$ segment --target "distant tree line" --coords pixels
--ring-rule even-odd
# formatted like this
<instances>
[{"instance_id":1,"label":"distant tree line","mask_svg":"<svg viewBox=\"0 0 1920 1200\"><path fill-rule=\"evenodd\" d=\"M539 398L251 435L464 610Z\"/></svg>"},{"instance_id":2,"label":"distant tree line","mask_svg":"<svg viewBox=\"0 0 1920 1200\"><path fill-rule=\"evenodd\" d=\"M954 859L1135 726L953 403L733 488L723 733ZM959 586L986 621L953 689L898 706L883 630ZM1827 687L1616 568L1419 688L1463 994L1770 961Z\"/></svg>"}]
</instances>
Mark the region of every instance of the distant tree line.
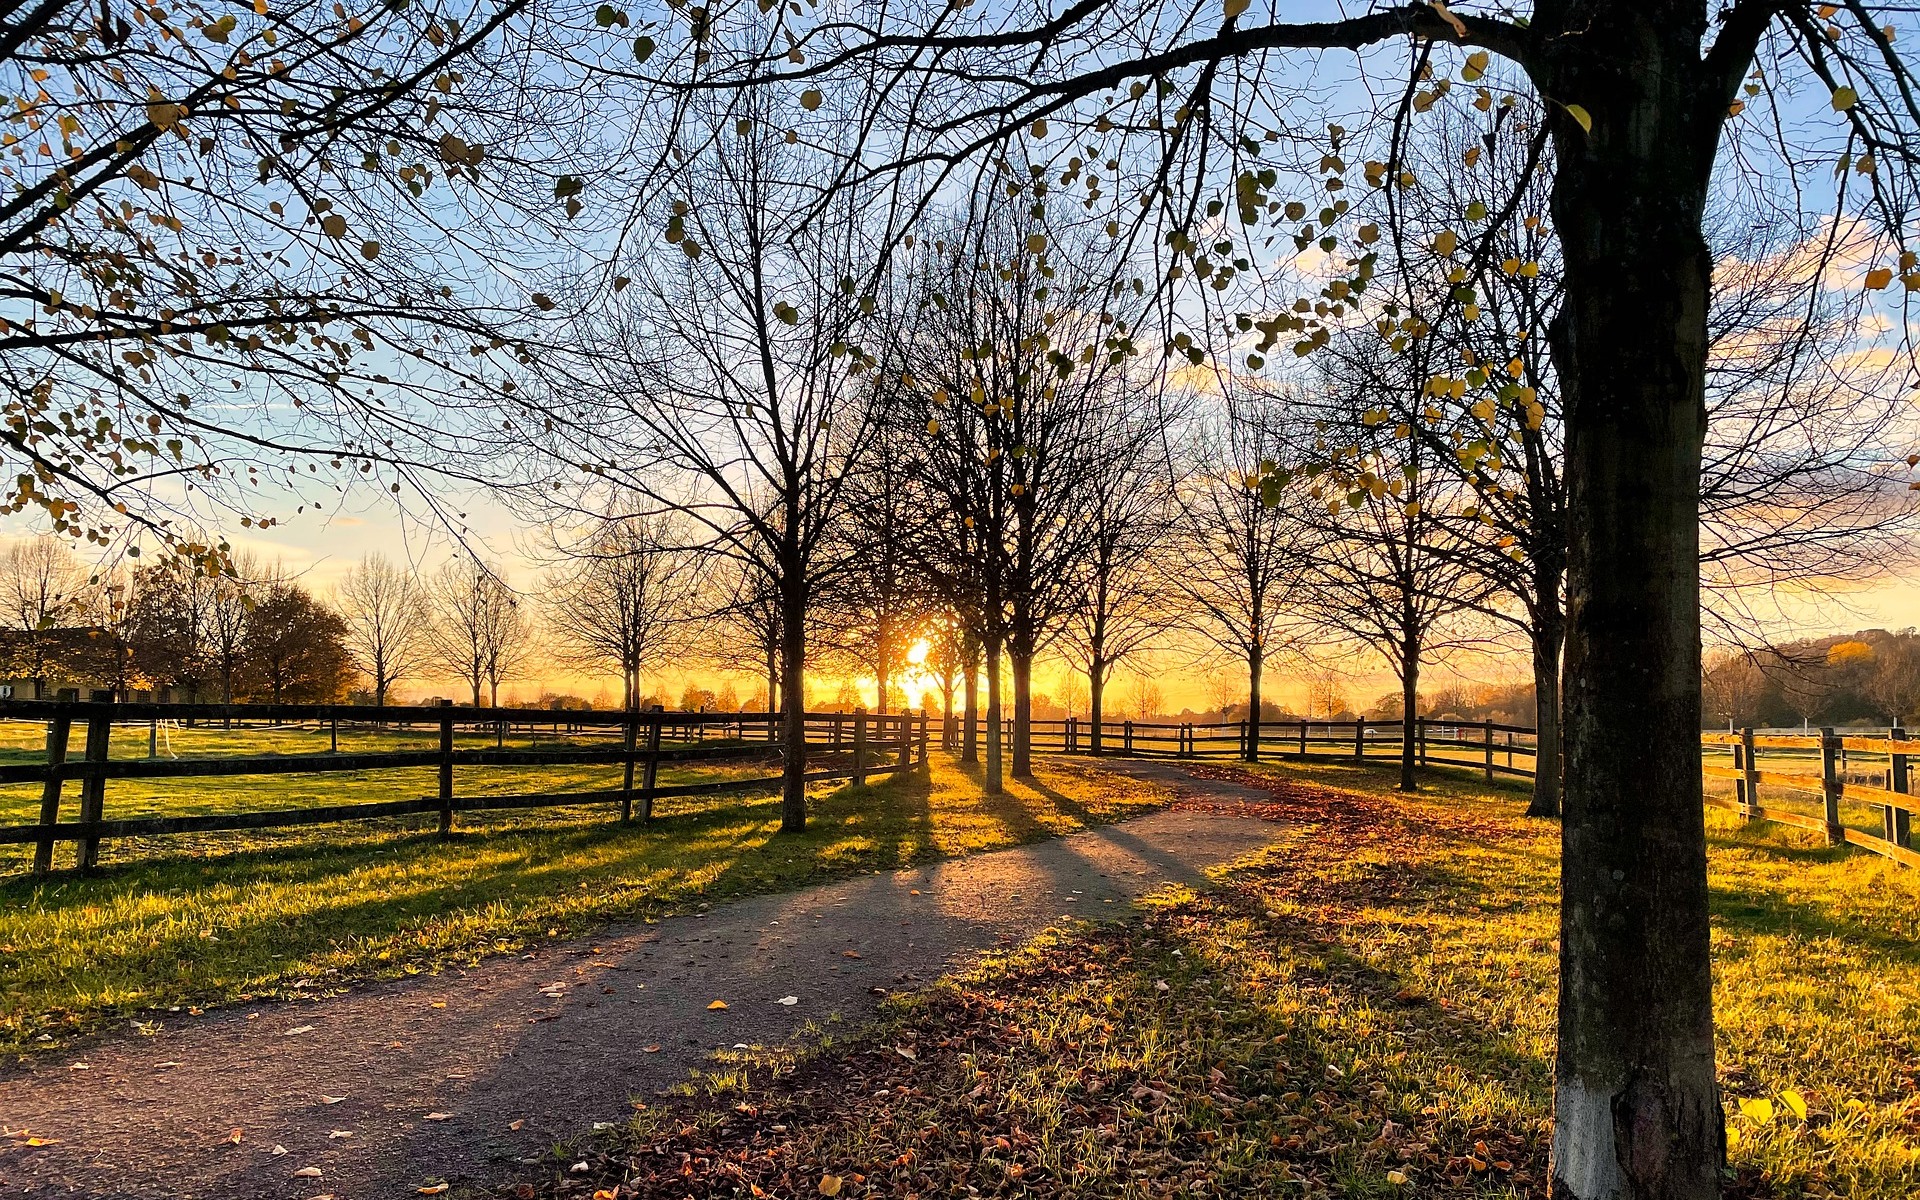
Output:
<instances>
[{"instance_id":1,"label":"distant tree line","mask_svg":"<svg viewBox=\"0 0 1920 1200\"><path fill-rule=\"evenodd\" d=\"M1710 727L1755 727L1881 725L1920 721L1920 631L1910 628L1894 632L1878 629L1792 642L1760 650L1728 651L1708 657L1703 682L1703 725Z\"/></svg>"}]
</instances>

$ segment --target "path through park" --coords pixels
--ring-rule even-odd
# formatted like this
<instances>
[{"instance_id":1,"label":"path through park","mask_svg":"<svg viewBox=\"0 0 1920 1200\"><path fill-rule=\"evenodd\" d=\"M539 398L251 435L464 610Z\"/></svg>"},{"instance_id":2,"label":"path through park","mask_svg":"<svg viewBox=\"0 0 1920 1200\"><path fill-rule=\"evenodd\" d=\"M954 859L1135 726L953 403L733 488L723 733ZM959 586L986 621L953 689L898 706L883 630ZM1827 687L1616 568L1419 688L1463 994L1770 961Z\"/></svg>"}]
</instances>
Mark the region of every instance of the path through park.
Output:
<instances>
[{"instance_id":1,"label":"path through park","mask_svg":"<svg viewBox=\"0 0 1920 1200\"><path fill-rule=\"evenodd\" d=\"M239 1007L167 1022L156 1036L101 1038L0 1073L0 1124L49 1143L30 1147L25 1137L0 1138L0 1196L180 1197L246 1200L401 1197L444 1179L483 1181L558 1141L620 1118L724 1046L783 1041L809 1021L865 1019L885 992L926 983L975 954L1033 933L1062 917L1109 917L1137 896L1269 844L1276 828L1251 817L1176 809L1042 843L734 903L652 925L608 928L598 937L307 1002ZM1221 800L1257 795L1229 784L1191 779L1169 765L1127 768Z\"/></svg>"}]
</instances>

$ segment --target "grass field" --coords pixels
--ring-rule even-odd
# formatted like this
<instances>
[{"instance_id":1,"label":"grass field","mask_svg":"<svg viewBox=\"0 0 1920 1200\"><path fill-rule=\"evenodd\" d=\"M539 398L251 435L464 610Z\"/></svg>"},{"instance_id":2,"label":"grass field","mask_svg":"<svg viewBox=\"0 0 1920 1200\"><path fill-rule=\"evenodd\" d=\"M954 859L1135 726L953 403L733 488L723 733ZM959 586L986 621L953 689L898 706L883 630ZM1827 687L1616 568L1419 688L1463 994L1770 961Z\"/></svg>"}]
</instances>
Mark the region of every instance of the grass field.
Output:
<instances>
[{"instance_id":1,"label":"grass field","mask_svg":"<svg viewBox=\"0 0 1920 1200\"><path fill-rule=\"evenodd\" d=\"M1392 795L1386 774L1369 768L1266 766L1259 771L1277 790L1261 811L1292 826L1283 845L1222 873L1216 891L1170 894L1134 921L1069 927L894 1007L878 1030L825 1029L801 1056L758 1051L725 1057L678 1096L652 1105L614 1138L564 1148L553 1174L508 1185L501 1194L734 1195L1310 1196L1544 1196L1556 976L1557 827L1519 817L1525 794L1455 779L1416 799ZM1721 1072L1730 1124L1729 1196L1907 1198L1920 1191L1920 877L1878 858L1828 849L1778 827L1738 828L1729 814L1709 813Z\"/></svg>"},{"instance_id":2,"label":"grass field","mask_svg":"<svg viewBox=\"0 0 1920 1200\"><path fill-rule=\"evenodd\" d=\"M309 827L259 836L226 834L146 840L145 852L87 878L66 873L37 884L16 873L0 879L0 1049L21 1050L169 1006L198 1006L251 997L318 994L354 979L423 971L589 930L609 920L653 918L731 896L793 887L820 879L1035 840L1128 816L1166 802L1166 794L1068 762L1048 762L1034 786L1014 785L998 798L984 795L975 776L938 754L930 774L816 793L808 833L776 839L778 802L769 794L664 800L652 825L619 825L604 806L461 815L452 842L439 842L428 818ZM258 792L259 781L203 780L216 788L200 802L268 806L290 798ZM286 786L322 789L331 803L348 787L371 789L380 783L325 778Z\"/></svg>"}]
</instances>

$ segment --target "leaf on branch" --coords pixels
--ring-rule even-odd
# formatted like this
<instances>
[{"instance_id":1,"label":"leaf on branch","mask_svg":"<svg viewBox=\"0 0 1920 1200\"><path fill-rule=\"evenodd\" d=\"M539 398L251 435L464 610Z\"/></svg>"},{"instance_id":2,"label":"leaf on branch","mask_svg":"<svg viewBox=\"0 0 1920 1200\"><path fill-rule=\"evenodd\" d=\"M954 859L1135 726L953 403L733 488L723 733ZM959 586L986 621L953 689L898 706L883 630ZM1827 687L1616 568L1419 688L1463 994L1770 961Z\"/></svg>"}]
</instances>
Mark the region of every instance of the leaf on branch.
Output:
<instances>
[{"instance_id":1,"label":"leaf on branch","mask_svg":"<svg viewBox=\"0 0 1920 1200\"><path fill-rule=\"evenodd\" d=\"M654 38L642 35L634 40L633 46L636 62L645 63L654 53L657 47Z\"/></svg>"},{"instance_id":2,"label":"leaf on branch","mask_svg":"<svg viewBox=\"0 0 1920 1200\"><path fill-rule=\"evenodd\" d=\"M1845 112L1851 110L1858 102L1858 93L1853 87L1843 86L1834 90L1831 97L1831 108L1837 112Z\"/></svg>"},{"instance_id":3,"label":"leaf on branch","mask_svg":"<svg viewBox=\"0 0 1920 1200\"><path fill-rule=\"evenodd\" d=\"M1490 59L1489 53L1483 50L1472 53L1467 59L1461 73L1461 78L1467 82L1474 82L1479 80L1485 73L1489 65Z\"/></svg>"},{"instance_id":4,"label":"leaf on branch","mask_svg":"<svg viewBox=\"0 0 1920 1200\"><path fill-rule=\"evenodd\" d=\"M1588 111L1582 106L1576 104L1564 105L1567 114L1582 128L1583 132L1591 134L1592 126L1592 118Z\"/></svg>"},{"instance_id":5,"label":"leaf on branch","mask_svg":"<svg viewBox=\"0 0 1920 1200\"><path fill-rule=\"evenodd\" d=\"M1865 286L1871 290L1881 290L1885 288L1891 283L1893 276L1892 268L1880 267L1869 271L1865 278Z\"/></svg>"},{"instance_id":6,"label":"leaf on branch","mask_svg":"<svg viewBox=\"0 0 1920 1200\"><path fill-rule=\"evenodd\" d=\"M803 109L810 112L818 109L823 102L824 97L821 91L817 89L807 89L800 95L800 104Z\"/></svg>"}]
</instances>

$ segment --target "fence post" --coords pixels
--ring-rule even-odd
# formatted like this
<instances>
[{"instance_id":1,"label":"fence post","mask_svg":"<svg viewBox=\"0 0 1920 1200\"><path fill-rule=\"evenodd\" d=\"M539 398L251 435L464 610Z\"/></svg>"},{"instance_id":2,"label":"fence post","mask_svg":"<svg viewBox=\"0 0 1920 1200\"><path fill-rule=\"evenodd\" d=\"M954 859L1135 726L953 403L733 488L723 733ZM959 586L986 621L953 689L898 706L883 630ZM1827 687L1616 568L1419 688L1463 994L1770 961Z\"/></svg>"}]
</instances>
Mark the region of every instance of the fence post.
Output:
<instances>
[{"instance_id":1,"label":"fence post","mask_svg":"<svg viewBox=\"0 0 1920 1200\"><path fill-rule=\"evenodd\" d=\"M1751 804L1749 797L1749 786L1745 773L1747 764L1744 744L1737 742L1732 745L1733 769L1741 774L1735 781L1736 811L1745 820L1749 815Z\"/></svg>"},{"instance_id":2,"label":"fence post","mask_svg":"<svg viewBox=\"0 0 1920 1200\"><path fill-rule=\"evenodd\" d=\"M646 753L642 769L641 818L643 823L650 822L653 816L664 715L664 705L656 703L651 709L652 719L649 723Z\"/></svg>"},{"instance_id":3,"label":"fence post","mask_svg":"<svg viewBox=\"0 0 1920 1200\"><path fill-rule=\"evenodd\" d=\"M634 782L636 762L636 748L639 717L638 712L628 711L623 716L623 769L620 819L623 824L631 821L634 795Z\"/></svg>"},{"instance_id":4,"label":"fence post","mask_svg":"<svg viewBox=\"0 0 1920 1200\"><path fill-rule=\"evenodd\" d=\"M330 753L338 753L338 737L339 719L337 713L330 716Z\"/></svg>"},{"instance_id":5,"label":"fence post","mask_svg":"<svg viewBox=\"0 0 1920 1200\"><path fill-rule=\"evenodd\" d=\"M927 709L923 706L919 716L917 737L918 765L923 771L930 773L929 742L929 715Z\"/></svg>"},{"instance_id":6,"label":"fence post","mask_svg":"<svg viewBox=\"0 0 1920 1200\"><path fill-rule=\"evenodd\" d=\"M62 790L62 769L66 760L71 723L71 715L63 712L53 716L48 723L46 746L47 773L43 791L40 814L41 831L36 844L32 873L36 876L44 876L51 871L54 846L54 827L57 822Z\"/></svg>"},{"instance_id":7,"label":"fence post","mask_svg":"<svg viewBox=\"0 0 1920 1200\"><path fill-rule=\"evenodd\" d=\"M1759 803L1758 791L1759 777L1755 756L1754 730L1750 727L1742 729L1741 754L1746 807L1742 814L1745 819L1752 820Z\"/></svg>"},{"instance_id":8,"label":"fence post","mask_svg":"<svg viewBox=\"0 0 1920 1200\"><path fill-rule=\"evenodd\" d=\"M1428 724L1424 719L1416 717L1415 722L1416 746L1416 757L1418 765L1424 768L1428 763Z\"/></svg>"},{"instance_id":9,"label":"fence post","mask_svg":"<svg viewBox=\"0 0 1920 1200\"><path fill-rule=\"evenodd\" d=\"M1365 728L1366 724L1364 718L1355 720L1355 740L1354 753L1356 761L1363 761L1365 757Z\"/></svg>"},{"instance_id":10,"label":"fence post","mask_svg":"<svg viewBox=\"0 0 1920 1200\"><path fill-rule=\"evenodd\" d=\"M149 724L149 740L147 756L150 759L158 759L158 734L159 722L158 718L151 718Z\"/></svg>"},{"instance_id":11,"label":"fence post","mask_svg":"<svg viewBox=\"0 0 1920 1200\"><path fill-rule=\"evenodd\" d=\"M867 713L863 707L855 710L853 730L853 749L852 782L856 787L866 784L865 756L867 737Z\"/></svg>"},{"instance_id":12,"label":"fence post","mask_svg":"<svg viewBox=\"0 0 1920 1200\"><path fill-rule=\"evenodd\" d=\"M1304 761L1308 754L1308 723L1303 719L1299 724L1299 757Z\"/></svg>"},{"instance_id":13,"label":"fence post","mask_svg":"<svg viewBox=\"0 0 1920 1200\"><path fill-rule=\"evenodd\" d=\"M112 690L96 689L90 693L92 709L88 717L84 754L86 766L82 781L80 804L80 821L84 824L94 824L103 820L105 777L100 768L108 761L112 719L110 704L114 694ZM82 870L90 870L97 866L100 838L95 835L81 838L76 865Z\"/></svg>"},{"instance_id":14,"label":"fence post","mask_svg":"<svg viewBox=\"0 0 1920 1200\"><path fill-rule=\"evenodd\" d=\"M1829 845L1838 845L1844 842L1839 819L1839 801L1844 786L1838 768L1838 760L1841 743L1832 728L1821 728L1821 743L1823 814Z\"/></svg>"},{"instance_id":15,"label":"fence post","mask_svg":"<svg viewBox=\"0 0 1920 1200\"><path fill-rule=\"evenodd\" d=\"M439 801L438 834L444 840L450 838L452 829L453 775L453 756L454 738L452 700L444 698L440 700L439 731L438 797Z\"/></svg>"},{"instance_id":16,"label":"fence post","mask_svg":"<svg viewBox=\"0 0 1920 1200\"><path fill-rule=\"evenodd\" d=\"M893 723L897 731L898 749L896 765L903 768L913 766L913 735L909 723L911 715L910 710L893 718Z\"/></svg>"},{"instance_id":17,"label":"fence post","mask_svg":"<svg viewBox=\"0 0 1920 1200\"><path fill-rule=\"evenodd\" d=\"M1123 744L1125 752L1131 756L1133 750L1133 719L1129 718L1123 721Z\"/></svg>"},{"instance_id":18,"label":"fence post","mask_svg":"<svg viewBox=\"0 0 1920 1200\"><path fill-rule=\"evenodd\" d=\"M1485 783L1492 784L1495 778L1494 761L1494 733L1492 720L1483 721L1484 763Z\"/></svg>"},{"instance_id":19,"label":"fence post","mask_svg":"<svg viewBox=\"0 0 1920 1200\"><path fill-rule=\"evenodd\" d=\"M1907 809L1888 806L1888 840L1901 847L1911 847L1911 815ZM1908 758L1904 752L1890 752L1889 790L1905 795L1909 794L1909 779ZM1908 732L1902 727L1897 725L1890 731L1890 742L1904 742Z\"/></svg>"}]
</instances>

